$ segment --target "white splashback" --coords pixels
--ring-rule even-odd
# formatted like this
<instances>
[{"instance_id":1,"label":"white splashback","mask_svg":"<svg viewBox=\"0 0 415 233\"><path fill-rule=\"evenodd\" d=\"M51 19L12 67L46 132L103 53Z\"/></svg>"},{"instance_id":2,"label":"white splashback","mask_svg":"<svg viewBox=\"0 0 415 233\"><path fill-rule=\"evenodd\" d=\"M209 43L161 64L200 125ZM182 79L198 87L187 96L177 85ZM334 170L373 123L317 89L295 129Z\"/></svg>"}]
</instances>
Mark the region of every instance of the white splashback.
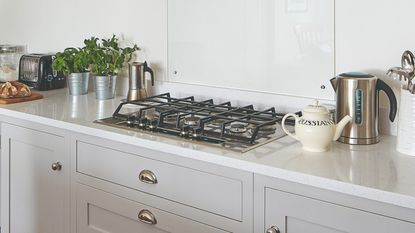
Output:
<instances>
[{"instance_id":1,"label":"white splashback","mask_svg":"<svg viewBox=\"0 0 415 233\"><path fill-rule=\"evenodd\" d=\"M333 99L333 92L329 83L329 79L334 76L334 0L168 0L168 80L174 82L231 88L269 93L326 99Z\"/></svg>"},{"instance_id":2,"label":"white splashback","mask_svg":"<svg viewBox=\"0 0 415 233\"><path fill-rule=\"evenodd\" d=\"M410 0L336 0L336 68L337 72L343 72L355 70L364 70L369 72L376 73L380 76L384 75L389 67L400 65L400 58L404 50L415 50L415 30L412 30L414 19L415 1Z\"/></svg>"},{"instance_id":3,"label":"white splashback","mask_svg":"<svg viewBox=\"0 0 415 233\"><path fill-rule=\"evenodd\" d=\"M17 43L27 44L29 52L43 52L59 50L69 46L79 46L84 38L92 35L103 36L111 35L112 33L123 34L130 40L139 44L143 49L140 53L140 60L147 60L156 72L156 79L163 81L159 89L165 91L189 93L206 96L215 96L249 102L254 96L254 100L268 106L273 105L290 105L296 103L301 107L310 100L294 97L287 101L278 94L265 94L256 91L230 91L230 89L215 88L168 82L167 75L167 8L169 0L70 0L0 0L0 43ZM415 49L415 30L411 30L415 6L415 0L332 0L335 4L335 67L336 73L348 71L367 71L380 77L393 87L399 97L399 86L383 75L389 67L399 65L402 52L406 49ZM389 125L386 99L381 97L381 131L388 134L396 132L396 124ZM300 96L304 89L309 87L302 84L303 80L317 82L321 79L328 81L329 77L308 77L301 77L298 85L291 90L296 96ZM119 79L120 89L126 90L125 80ZM300 4L293 8L301 11L303 0L293 1ZM334 94L329 85L326 90ZM268 0L272 2L281 0Z\"/></svg>"},{"instance_id":4,"label":"white splashback","mask_svg":"<svg viewBox=\"0 0 415 233\"><path fill-rule=\"evenodd\" d=\"M393 66L400 66L400 59L404 50L415 50L415 30L411 30L414 20L415 1L411 0L336 0L336 71L341 72L352 71L356 70L369 72L381 78L391 86L394 90L399 104L400 88L397 81L395 82L386 76L387 69ZM381 93L380 106L380 133L397 135L397 116L395 122L391 123L388 118L389 110L389 103L385 94Z\"/></svg>"}]
</instances>

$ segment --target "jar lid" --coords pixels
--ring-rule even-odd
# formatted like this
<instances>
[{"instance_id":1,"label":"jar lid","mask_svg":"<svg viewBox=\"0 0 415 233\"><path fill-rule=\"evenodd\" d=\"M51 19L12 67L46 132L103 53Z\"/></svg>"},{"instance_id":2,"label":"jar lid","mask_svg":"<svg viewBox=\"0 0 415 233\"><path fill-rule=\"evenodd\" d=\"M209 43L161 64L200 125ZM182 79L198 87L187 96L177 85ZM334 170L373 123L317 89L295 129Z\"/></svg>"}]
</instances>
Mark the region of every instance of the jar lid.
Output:
<instances>
[{"instance_id":1,"label":"jar lid","mask_svg":"<svg viewBox=\"0 0 415 233\"><path fill-rule=\"evenodd\" d=\"M5 53L25 53L26 49L26 46L18 45L0 45L0 54Z\"/></svg>"},{"instance_id":2,"label":"jar lid","mask_svg":"<svg viewBox=\"0 0 415 233\"><path fill-rule=\"evenodd\" d=\"M305 107L303 111L309 113L327 114L329 114L329 112L327 108L323 106L319 105L319 101L318 100L314 100L312 104Z\"/></svg>"}]
</instances>

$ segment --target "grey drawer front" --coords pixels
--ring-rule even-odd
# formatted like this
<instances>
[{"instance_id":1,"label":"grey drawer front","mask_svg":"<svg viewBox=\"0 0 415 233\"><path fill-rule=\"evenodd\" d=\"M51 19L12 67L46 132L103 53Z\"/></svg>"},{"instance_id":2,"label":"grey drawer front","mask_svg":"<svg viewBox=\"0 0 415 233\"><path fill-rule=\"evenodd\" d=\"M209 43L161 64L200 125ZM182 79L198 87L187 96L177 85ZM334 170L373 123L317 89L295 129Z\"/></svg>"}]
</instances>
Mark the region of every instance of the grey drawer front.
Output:
<instances>
[{"instance_id":1,"label":"grey drawer front","mask_svg":"<svg viewBox=\"0 0 415 233\"><path fill-rule=\"evenodd\" d=\"M242 202L243 182L238 180L168 163L150 159L137 155L123 152L79 141L77 143L77 171L84 174L105 180L134 189L155 195L183 204L207 211L222 216L236 220L242 221ZM157 184L149 184L139 180L139 173L144 170L148 170L154 173L157 179Z\"/></svg>"},{"instance_id":2,"label":"grey drawer front","mask_svg":"<svg viewBox=\"0 0 415 233\"><path fill-rule=\"evenodd\" d=\"M225 231L185 218L157 209L138 203L83 185L77 185L77 232L80 233L158 233L164 232L177 233L189 232L208 233L225 233ZM143 209L152 215L155 224L145 223L139 220L138 215Z\"/></svg>"}]
</instances>

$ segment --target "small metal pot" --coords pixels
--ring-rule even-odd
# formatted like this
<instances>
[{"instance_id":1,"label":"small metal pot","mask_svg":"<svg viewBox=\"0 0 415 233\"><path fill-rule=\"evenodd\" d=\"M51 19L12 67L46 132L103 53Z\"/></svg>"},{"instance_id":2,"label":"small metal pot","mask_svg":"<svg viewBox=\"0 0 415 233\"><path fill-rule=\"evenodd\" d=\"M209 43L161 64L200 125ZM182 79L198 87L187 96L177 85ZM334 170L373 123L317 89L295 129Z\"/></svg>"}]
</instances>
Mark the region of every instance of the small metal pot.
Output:
<instances>
[{"instance_id":1,"label":"small metal pot","mask_svg":"<svg viewBox=\"0 0 415 233\"><path fill-rule=\"evenodd\" d=\"M72 73L68 75L67 79L69 91L70 95L76 96L79 95L83 95L88 93L88 86L90 74L89 72L85 72L83 73Z\"/></svg>"},{"instance_id":2,"label":"small metal pot","mask_svg":"<svg viewBox=\"0 0 415 233\"><path fill-rule=\"evenodd\" d=\"M115 97L115 91L117 75L110 75L108 76L95 76L94 79L94 85L96 97L96 99L100 100L111 99Z\"/></svg>"}]
</instances>

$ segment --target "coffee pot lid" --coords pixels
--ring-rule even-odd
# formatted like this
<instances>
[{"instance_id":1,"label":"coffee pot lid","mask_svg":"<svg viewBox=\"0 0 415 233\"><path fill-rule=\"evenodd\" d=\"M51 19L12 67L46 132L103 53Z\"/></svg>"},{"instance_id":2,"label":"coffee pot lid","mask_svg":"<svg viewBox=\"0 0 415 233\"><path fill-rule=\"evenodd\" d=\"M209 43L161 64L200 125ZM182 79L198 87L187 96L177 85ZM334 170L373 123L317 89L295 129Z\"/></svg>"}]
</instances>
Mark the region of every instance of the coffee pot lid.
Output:
<instances>
[{"instance_id":1,"label":"coffee pot lid","mask_svg":"<svg viewBox=\"0 0 415 233\"><path fill-rule=\"evenodd\" d=\"M329 112L329 111L326 107L319 105L319 101L317 100L313 100L312 104L305 107L303 110L306 113L311 113L324 114L328 114Z\"/></svg>"},{"instance_id":2,"label":"coffee pot lid","mask_svg":"<svg viewBox=\"0 0 415 233\"><path fill-rule=\"evenodd\" d=\"M26 49L26 46L20 45L14 45L6 44L4 45L0 44L0 54L13 53L25 53Z\"/></svg>"}]
</instances>

